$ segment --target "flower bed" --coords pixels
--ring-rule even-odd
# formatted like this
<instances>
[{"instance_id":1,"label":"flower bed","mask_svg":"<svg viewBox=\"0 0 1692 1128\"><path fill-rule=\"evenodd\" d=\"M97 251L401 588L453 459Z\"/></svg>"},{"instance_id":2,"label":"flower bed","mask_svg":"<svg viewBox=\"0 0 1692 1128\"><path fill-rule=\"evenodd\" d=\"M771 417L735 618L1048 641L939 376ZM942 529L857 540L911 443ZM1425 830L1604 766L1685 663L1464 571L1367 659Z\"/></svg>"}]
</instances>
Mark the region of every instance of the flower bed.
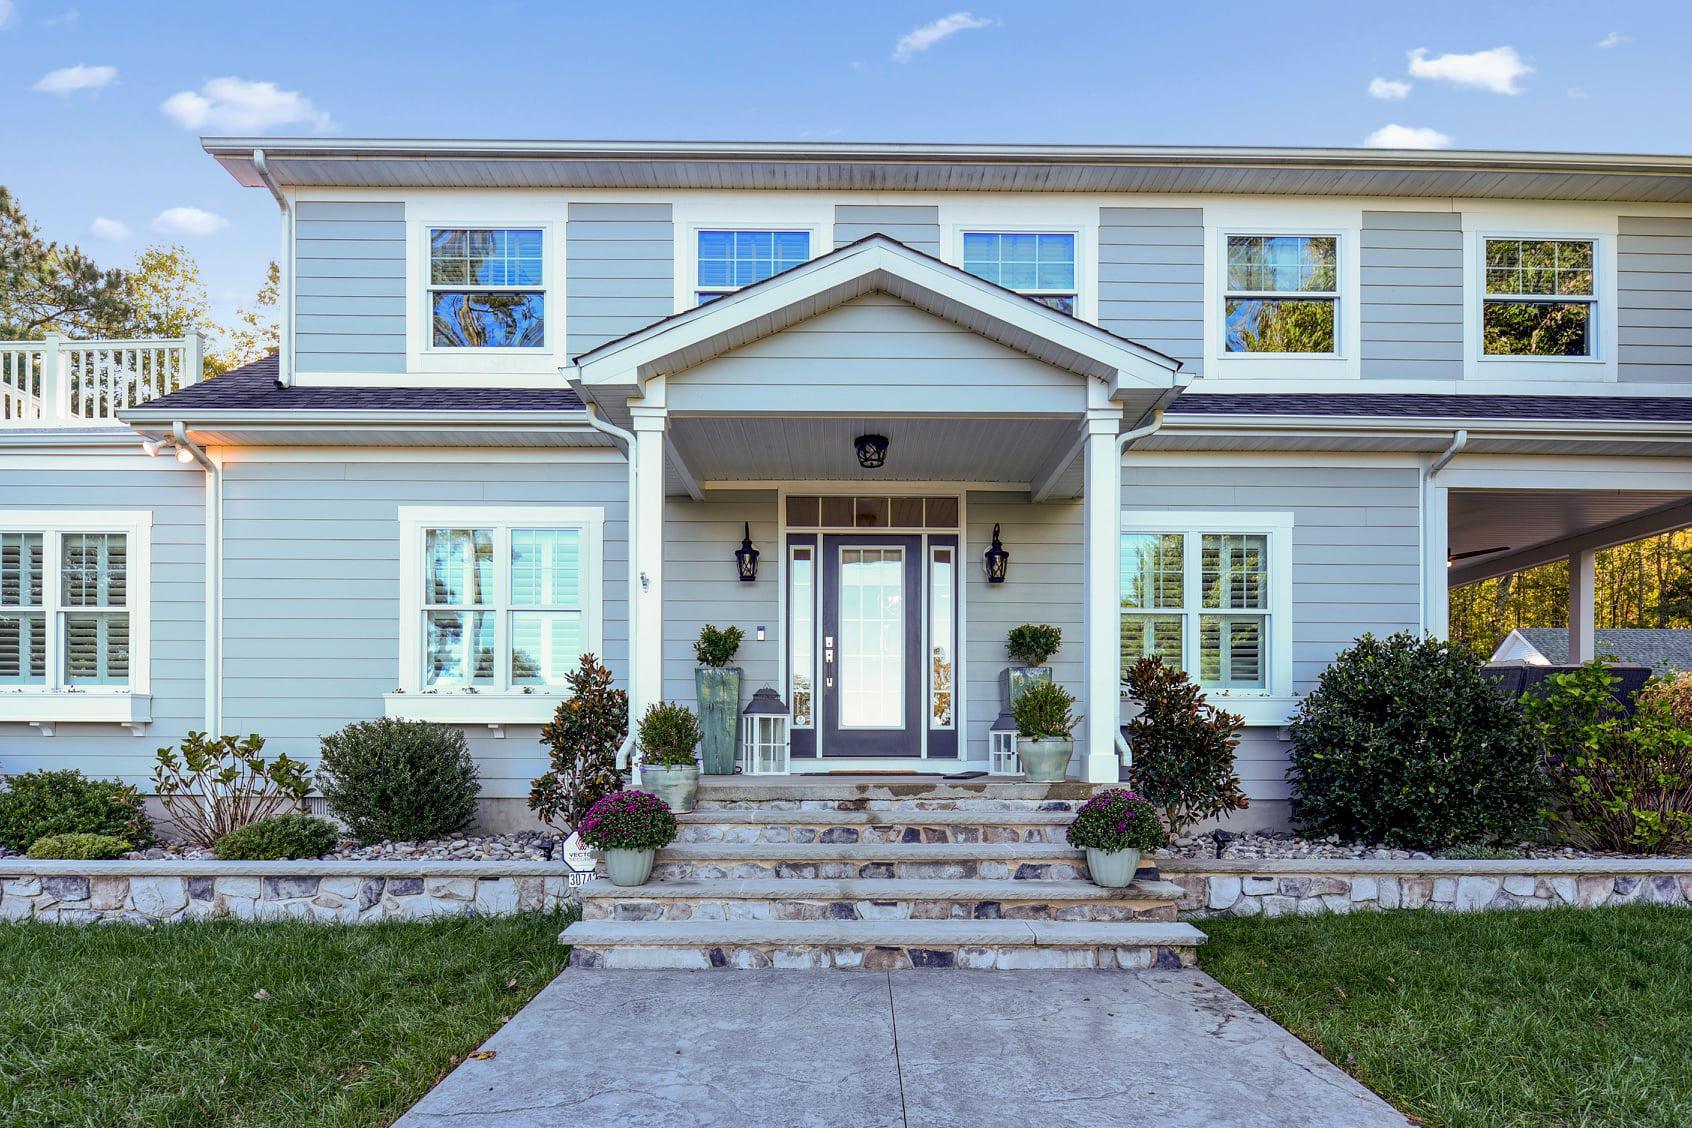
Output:
<instances>
[{"instance_id":1,"label":"flower bed","mask_svg":"<svg viewBox=\"0 0 1692 1128\"><path fill-rule=\"evenodd\" d=\"M467 835L441 840L384 842L361 846L344 839L333 852L322 856L320 860L361 861L549 861L557 858L560 840L556 835L536 831L499 835ZM214 859L216 854L210 848L189 846L179 843L165 844L127 853L123 859L131 861L197 861ZM0 860L22 858L22 854L9 852L0 847Z\"/></svg>"},{"instance_id":2,"label":"flower bed","mask_svg":"<svg viewBox=\"0 0 1692 1128\"><path fill-rule=\"evenodd\" d=\"M1310 838L1289 832L1259 832L1237 833L1221 831L1181 837L1157 853L1158 858L1245 860L1261 859L1400 860L1428 860L1435 857L1427 851L1343 841L1338 837ZM1654 854L1611 853L1582 850L1571 847L1527 843L1511 848L1524 859L1557 860L1644 859L1665 856Z\"/></svg>"}]
</instances>

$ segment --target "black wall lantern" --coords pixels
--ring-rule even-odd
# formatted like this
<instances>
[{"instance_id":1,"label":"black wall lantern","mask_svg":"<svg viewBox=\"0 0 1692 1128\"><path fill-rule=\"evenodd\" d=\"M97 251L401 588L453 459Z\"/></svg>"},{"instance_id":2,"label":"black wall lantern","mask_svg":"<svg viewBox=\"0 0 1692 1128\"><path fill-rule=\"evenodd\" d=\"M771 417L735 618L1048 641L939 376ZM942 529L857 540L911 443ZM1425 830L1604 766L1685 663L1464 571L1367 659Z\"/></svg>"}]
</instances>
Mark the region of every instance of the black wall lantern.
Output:
<instances>
[{"instance_id":1,"label":"black wall lantern","mask_svg":"<svg viewBox=\"0 0 1692 1128\"><path fill-rule=\"evenodd\" d=\"M886 435L868 434L858 437L855 441L856 452L860 466L867 469L881 468L884 464L889 443Z\"/></svg>"},{"instance_id":2,"label":"black wall lantern","mask_svg":"<svg viewBox=\"0 0 1692 1128\"><path fill-rule=\"evenodd\" d=\"M996 523L993 528L991 547L984 553L984 567L987 583L996 584L1005 582L1008 570L1009 553L1003 547L1000 540L1000 526Z\"/></svg>"},{"instance_id":3,"label":"black wall lantern","mask_svg":"<svg viewBox=\"0 0 1692 1128\"><path fill-rule=\"evenodd\" d=\"M755 582L757 575L758 562L760 554L753 546L750 540L749 521L745 525L745 533L741 547L734 552L739 578L742 582Z\"/></svg>"}]
</instances>

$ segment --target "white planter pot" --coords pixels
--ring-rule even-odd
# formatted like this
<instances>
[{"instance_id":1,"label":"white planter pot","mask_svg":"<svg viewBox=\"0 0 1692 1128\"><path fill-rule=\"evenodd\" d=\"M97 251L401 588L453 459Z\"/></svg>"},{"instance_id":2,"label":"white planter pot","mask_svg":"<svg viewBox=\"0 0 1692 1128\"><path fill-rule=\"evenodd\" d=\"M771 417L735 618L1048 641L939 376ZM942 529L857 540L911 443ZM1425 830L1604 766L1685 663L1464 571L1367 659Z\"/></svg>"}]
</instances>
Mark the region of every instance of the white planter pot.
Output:
<instances>
[{"instance_id":1,"label":"white planter pot","mask_svg":"<svg viewBox=\"0 0 1692 1128\"><path fill-rule=\"evenodd\" d=\"M1073 753L1073 741L1068 739L1032 738L1018 738L1017 750L1027 782L1053 783L1062 782L1066 779L1068 765Z\"/></svg>"},{"instance_id":2,"label":"white planter pot","mask_svg":"<svg viewBox=\"0 0 1692 1128\"><path fill-rule=\"evenodd\" d=\"M647 882L654 862L655 850L606 849L603 853L609 877L613 884L622 887L640 886Z\"/></svg>"},{"instance_id":3,"label":"white planter pot","mask_svg":"<svg viewBox=\"0 0 1692 1128\"><path fill-rule=\"evenodd\" d=\"M1133 849L1109 851L1088 847L1086 851L1088 872L1091 879L1097 885L1108 888L1124 888L1132 882L1139 866L1141 851Z\"/></svg>"},{"instance_id":4,"label":"white planter pot","mask_svg":"<svg viewBox=\"0 0 1692 1128\"><path fill-rule=\"evenodd\" d=\"M643 789L663 800L675 812L689 812L694 810L700 773L697 765L660 765L644 764L641 769Z\"/></svg>"}]
</instances>

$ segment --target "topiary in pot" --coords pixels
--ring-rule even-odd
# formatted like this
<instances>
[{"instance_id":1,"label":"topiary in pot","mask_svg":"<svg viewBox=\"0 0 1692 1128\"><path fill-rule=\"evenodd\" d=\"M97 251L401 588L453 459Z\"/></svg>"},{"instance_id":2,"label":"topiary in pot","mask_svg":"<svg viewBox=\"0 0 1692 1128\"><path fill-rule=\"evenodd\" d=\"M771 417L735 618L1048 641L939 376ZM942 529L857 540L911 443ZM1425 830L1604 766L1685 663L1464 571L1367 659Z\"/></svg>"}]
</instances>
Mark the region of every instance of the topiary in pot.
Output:
<instances>
[{"instance_id":1,"label":"topiary in pot","mask_svg":"<svg viewBox=\"0 0 1692 1128\"><path fill-rule=\"evenodd\" d=\"M1108 789L1097 794L1079 808L1066 834L1069 845L1087 850L1089 874L1095 883L1105 887L1120 888L1132 882L1143 854L1157 850L1167 839L1155 805L1133 792L1125 789Z\"/></svg>"},{"instance_id":2,"label":"topiary in pot","mask_svg":"<svg viewBox=\"0 0 1692 1128\"><path fill-rule=\"evenodd\" d=\"M694 809L700 772L694 753L702 737L697 717L688 707L672 702L655 704L649 707L638 727L638 742L642 752L642 781L645 789L659 796L675 811L690 811Z\"/></svg>"},{"instance_id":3,"label":"topiary in pot","mask_svg":"<svg viewBox=\"0 0 1692 1128\"><path fill-rule=\"evenodd\" d=\"M1540 769L1538 743L1519 702L1501 692L1496 681L1482 672L1481 660L1460 646L1402 631L1384 640L1366 634L1337 656L1302 703L1290 728L1293 816L1312 833L1405 848L1436 849L1452 845L1520 841L1537 827L1545 793Z\"/></svg>"},{"instance_id":4,"label":"topiary in pot","mask_svg":"<svg viewBox=\"0 0 1692 1128\"><path fill-rule=\"evenodd\" d=\"M634 886L644 884L650 874L655 852L673 842L679 830L674 815L662 799L645 792L621 791L603 798L588 811L579 828L582 842L604 853L608 874L615 885Z\"/></svg>"},{"instance_id":5,"label":"topiary in pot","mask_svg":"<svg viewBox=\"0 0 1692 1128\"><path fill-rule=\"evenodd\" d=\"M1007 636L1006 650L1017 665L1004 669L1001 674L1001 694L1003 707L1012 709L1026 687L1037 681L1052 682L1052 671L1045 663L1061 646L1062 633L1060 628L1049 625L1023 624L1012 629Z\"/></svg>"},{"instance_id":6,"label":"topiary in pot","mask_svg":"<svg viewBox=\"0 0 1692 1128\"><path fill-rule=\"evenodd\" d=\"M720 630L711 624L705 624L694 647L700 666L695 670L696 696L702 733L701 757L704 774L724 775L733 774L742 682L742 670L728 665L733 659L743 639L743 632L735 626Z\"/></svg>"},{"instance_id":7,"label":"topiary in pot","mask_svg":"<svg viewBox=\"0 0 1692 1128\"><path fill-rule=\"evenodd\" d=\"M1131 774L1137 794L1159 808L1170 834L1178 837L1195 823L1248 807L1236 768L1235 751L1244 718L1219 710L1208 704L1201 689L1182 670L1166 665L1157 658L1142 658L1123 677L1124 688L1139 703L1141 713L1126 725L1133 754Z\"/></svg>"},{"instance_id":8,"label":"topiary in pot","mask_svg":"<svg viewBox=\"0 0 1692 1128\"><path fill-rule=\"evenodd\" d=\"M333 812L362 844L387 840L416 841L444 838L466 827L475 816L480 775L460 729L430 722L382 718L353 724L321 739L322 758L317 784Z\"/></svg>"},{"instance_id":9,"label":"topiary in pot","mask_svg":"<svg viewBox=\"0 0 1692 1128\"><path fill-rule=\"evenodd\" d=\"M0 845L13 852L25 852L41 837L74 834L106 835L127 841L132 848L150 846L154 840L153 827L137 789L117 780L90 780L75 768L8 776L6 789L0 792Z\"/></svg>"},{"instance_id":10,"label":"topiary in pot","mask_svg":"<svg viewBox=\"0 0 1692 1128\"><path fill-rule=\"evenodd\" d=\"M1063 782L1073 751L1072 731L1080 719L1071 713L1076 698L1064 688L1044 681L1031 683L1023 692L1012 709L1018 732L1017 750L1028 782Z\"/></svg>"},{"instance_id":11,"label":"topiary in pot","mask_svg":"<svg viewBox=\"0 0 1692 1128\"><path fill-rule=\"evenodd\" d=\"M295 812L263 819L240 827L219 838L211 847L218 860L265 860L312 859L333 852L338 844L338 833L327 820Z\"/></svg>"}]
</instances>

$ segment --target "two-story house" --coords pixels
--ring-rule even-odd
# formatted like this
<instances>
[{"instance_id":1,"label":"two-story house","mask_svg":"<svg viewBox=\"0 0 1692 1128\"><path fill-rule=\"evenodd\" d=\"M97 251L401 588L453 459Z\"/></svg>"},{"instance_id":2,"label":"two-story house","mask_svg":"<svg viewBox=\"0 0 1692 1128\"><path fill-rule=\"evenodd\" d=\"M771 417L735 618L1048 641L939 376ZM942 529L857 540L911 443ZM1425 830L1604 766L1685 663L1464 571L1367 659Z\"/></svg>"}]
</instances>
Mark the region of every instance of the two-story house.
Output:
<instances>
[{"instance_id":1,"label":"two-story house","mask_svg":"<svg viewBox=\"0 0 1692 1128\"><path fill-rule=\"evenodd\" d=\"M1239 753L1252 826L1287 821L1285 723L1330 658L1363 632L1445 631L1447 587L1563 557L1575 562L1570 653L1591 654L1593 552L1692 521L1692 158L1310 149L209 139L203 147L241 183L274 196L282 219L281 355L157 398L172 381L91 393L93 352L12 348L0 446L0 761L8 771L62 765L144 781L152 748L194 729L264 735L271 750L312 759L321 734L383 713L464 725L483 770L486 823L516 827L544 753L536 738L580 653L603 655L635 703L694 699L692 642L703 623L742 627L746 692L773 686L791 710L790 772L986 770L1008 628L1032 620L1064 629L1055 677L1083 698L1075 777L1118 779L1122 666L1144 654L1180 664L1248 725ZM1009 556L1001 579L983 565L995 542ZM735 557L745 540L760 554L750 578Z\"/></svg>"}]
</instances>

